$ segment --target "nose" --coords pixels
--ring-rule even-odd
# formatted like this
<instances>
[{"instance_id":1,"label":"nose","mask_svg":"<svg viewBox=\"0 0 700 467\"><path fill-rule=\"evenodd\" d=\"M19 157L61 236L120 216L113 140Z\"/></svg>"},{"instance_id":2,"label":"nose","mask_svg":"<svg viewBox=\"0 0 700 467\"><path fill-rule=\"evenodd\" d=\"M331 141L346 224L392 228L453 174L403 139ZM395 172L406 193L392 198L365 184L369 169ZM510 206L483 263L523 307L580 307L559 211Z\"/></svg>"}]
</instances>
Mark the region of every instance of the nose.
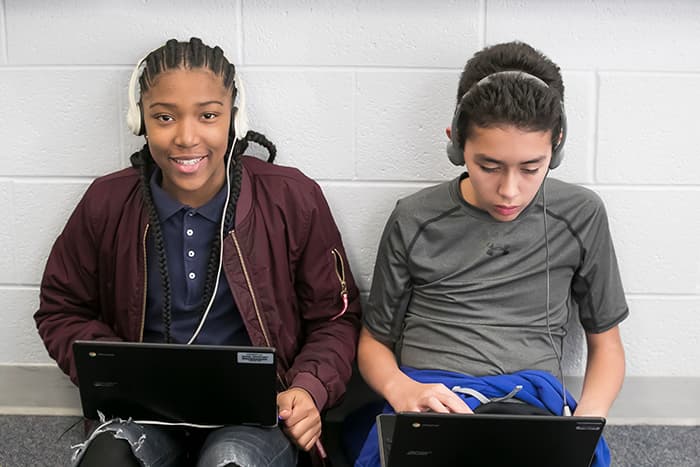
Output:
<instances>
[{"instance_id":1,"label":"nose","mask_svg":"<svg viewBox=\"0 0 700 467\"><path fill-rule=\"evenodd\" d=\"M519 178L517 174L512 171L508 170L503 175L500 181L498 189L498 194L505 200L511 201L515 199L519 193Z\"/></svg>"},{"instance_id":2,"label":"nose","mask_svg":"<svg viewBox=\"0 0 700 467\"><path fill-rule=\"evenodd\" d=\"M177 127L174 142L177 146L184 148L192 147L198 145L198 135L196 123L191 120L193 119L186 118L179 120Z\"/></svg>"}]
</instances>

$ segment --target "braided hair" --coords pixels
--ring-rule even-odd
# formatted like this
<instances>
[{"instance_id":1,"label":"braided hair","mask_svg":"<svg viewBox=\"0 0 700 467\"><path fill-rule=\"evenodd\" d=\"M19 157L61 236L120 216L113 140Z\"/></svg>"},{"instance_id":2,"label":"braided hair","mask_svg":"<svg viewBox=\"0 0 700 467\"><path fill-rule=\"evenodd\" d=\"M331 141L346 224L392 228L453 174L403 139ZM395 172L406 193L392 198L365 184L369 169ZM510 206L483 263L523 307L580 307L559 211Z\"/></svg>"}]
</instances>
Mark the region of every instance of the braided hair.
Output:
<instances>
[{"instance_id":1,"label":"braided hair","mask_svg":"<svg viewBox=\"0 0 700 467\"><path fill-rule=\"evenodd\" d=\"M199 38L191 38L189 42L179 42L174 39L167 41L165 45L151 52L145 60L145 66L139 82L142 95L153 86L158 75L168 70L204 68L221 77L225 88L231 91L233 104L238 91L235 84L235 67L225 57L221 48L206 46ZM139 170L141 188L157 255L162 288L162 317L165 341L172 342L171 329L171 288L164 239L159 218L154 204L149 182L156 165L146 143L142 148L133 154L130 159L133 166ZM233 127L233 118L238 108L232 106L232 115L226 154L230 154L233 147L229 176L230 184L229 200L224 212L224 232L228 232L233 228L235 209L240 192L242 176L242 156L251 141L266 148L269 155L267 161L273 163L276 156L276 146L263 135L254 131L248 131L242 139L237 140ZM222 239L218 232L211 244L206 276L199 313L201 318L212 297L218 277L217 273Z\"/></svg>"}]
</instances>

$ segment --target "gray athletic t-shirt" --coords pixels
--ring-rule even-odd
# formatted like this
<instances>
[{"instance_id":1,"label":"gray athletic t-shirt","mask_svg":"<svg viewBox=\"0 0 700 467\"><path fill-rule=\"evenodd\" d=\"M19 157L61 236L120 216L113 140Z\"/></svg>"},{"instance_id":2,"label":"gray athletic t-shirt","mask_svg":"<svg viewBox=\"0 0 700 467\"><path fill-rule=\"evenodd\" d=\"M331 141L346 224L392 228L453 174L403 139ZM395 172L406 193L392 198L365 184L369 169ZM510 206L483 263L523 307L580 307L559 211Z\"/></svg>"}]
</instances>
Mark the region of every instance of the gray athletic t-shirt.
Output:
<instances>
[{"instance_id":1,"label":"gray athletic t-shirt","mask_svg":"<svg viewBox=\"0 0 700 467\"><path fill-rule=\"evenodd\" d=\"M538 369L558 374L558 362L548 338L546 320L546 259L542 188L531 204L512 222L501 222L467 203L460 194L459 183L464 176L424 189L399 201L387 223L379 247L368 304L364 312L364 323L373 336L395 350L399 364L424 369L439 369L474 375L502 374L527 369ZM566 323L571 313L577 313L586 332L599 333L608 330L623 320L628 312L605 210L601 199L588 189L549 178L545 181L550 281L549 324L557 350L561 352Z\"/></svg>"}]
</instances>

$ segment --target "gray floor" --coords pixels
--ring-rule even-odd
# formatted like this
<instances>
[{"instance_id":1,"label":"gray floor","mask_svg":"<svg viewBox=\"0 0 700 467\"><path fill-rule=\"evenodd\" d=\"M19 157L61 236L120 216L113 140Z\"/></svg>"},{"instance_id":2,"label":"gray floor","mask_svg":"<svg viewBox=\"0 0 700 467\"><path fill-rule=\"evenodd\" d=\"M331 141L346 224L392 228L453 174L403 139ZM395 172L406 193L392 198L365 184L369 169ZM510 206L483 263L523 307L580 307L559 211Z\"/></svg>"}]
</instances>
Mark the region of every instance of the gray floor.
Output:
<instances>
[{"instance_id":1,"label":"gray floor","mask_svg":"<svg viewBox=\"0 0 700 467\"><path fill-rule=\"evenodd\" d=\"M613 465L626 466L650 466L695 467L700 466L700 426L636 426L612 425L605 428L605 435L612 451Z\"/></svg>"},{"instance_id":2,"label":"gray floor","mask_svg":"<svg viewBox=\"0 0 700 467\"><path fill-rule=\"evenodd\" d=\"M53 467L69 465L70 446L82 441L82 419L77 417L30 416L0 416L0 467ZM653 466L692 467L700 466L700 426L638 426L610 425L604 431L613 455L613 465L634 467Z\"/></svg>"},{"instance_id":3,"label":"gray floor","mask_svg":"<svg viewBox=\"0 0 700 467\"><path fill-rule=\"evenodd\" d=\"M610 414L605 434L612 451L613 465L622 466L700 467L700 406L697 402L697 396L700 392L700 378L632 378L626 378L625 385ZM0 467L69 466L70 446L82 442L83 430L79 398L76 389L64 375L53 366L28 365L24 366L0 365ZM328 412L325 433L330 436L338 428L343 416L377 397L357 377L340 407ZM573 380L566 383L574 393L578 393L581 381ZM333 448L333 437L326 442L326 448ZM334 462L334 467L345 467L344 462Z\"/></svg>"}]
</instances>

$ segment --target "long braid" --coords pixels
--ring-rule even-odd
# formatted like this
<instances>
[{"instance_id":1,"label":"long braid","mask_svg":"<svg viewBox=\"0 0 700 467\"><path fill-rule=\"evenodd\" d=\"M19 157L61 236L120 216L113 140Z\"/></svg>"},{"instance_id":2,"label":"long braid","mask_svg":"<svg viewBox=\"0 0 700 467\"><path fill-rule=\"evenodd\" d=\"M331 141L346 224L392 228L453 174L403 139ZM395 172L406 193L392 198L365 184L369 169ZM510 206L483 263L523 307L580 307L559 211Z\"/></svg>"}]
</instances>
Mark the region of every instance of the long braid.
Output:
<instances>
[{"instance_id":1,"label":"long braid","mask_svg":"<svg viewBox=\"0 0 700 467\"><path fill-rule=\"evenodd\" d=\"M264 147L268 150L269 156L266 162L273 163L276 157L277 152L276 147L272 142L268 140L266 136L260 133L250 130L246 135L245 139L254 142L259 145Z\"/></svg>"},{"instance_id":2,"label":"long braid","mask_svg":"<svg viewBox=\"0 0 700 467\"><path fill-rule=\"evenodd\" d=\"M229 177L230 177L230 193L229 202L226 207L224 213L224 232L228 232L232 230L234 225L235 210L240 193L242 180L242 156L248 146L248 140L252 141L265 147L269 151L268 163L274 160L276 153L275 145L268 140L264 135L253 131L248 131L244 139L237 142L232 155L233 159L231 165ZM217 235L212 243L208 265L201 312L203 314L207 305L211 299L218 268L219 250L222 240L217 233Z\"/></svg>"},{"instance_id":3,"label":"long braid","mask_svg":"<svg viewBox=\"0 0 700 467\"><path fill-rule=\"evenodd\" d=\"M234 227L235 210L241 189L242 177L242 155L248 145L245 139L236 143L233 154L233 160L231 164L230 174L231 180L230 201L224 213L224 224L225 232L231 231Z\"/></svg>"},{"instance_id":4,"label":"long braid","mask_svg":"<svg viewBox=\"0 0 700 467\"><path fill-rule=\"evenodd\" d=\"M242 168L240 158L247 145L245 139L238 141L234 139L235 135L231 131L229 144L234 145L229 176L230 183L228 203L224 210L224 232L228 232L233 226L233 219L240 191ZM200 311L202 317L212 297L218 277L218 264L223 240L218 232L212 241L206 272L206 277ZM222 77L225 87L232 89L232 106L237 94L234 78L235 72L235 67L227 61L222 51L218 46L212 49L206 48L206 60L208 68L217 75ZM193 38L190 42L204 47L198 39ZM233 129L233 120L230 125ZM198 49L194 45L192 49ZM232 120L234 115L232 112Z\"/></svg>"},{"instance_id":5,"label":"long braid","mask_svg":"<svg viewBox=\"0 0 700 467\"><path fill-rule=\"evenodd\" d=\"M205 45L197 38L191 38L189 42L179 42L174 39L169 40L164 46L152 52L146 60L144 70L139 79L140 90L142 95L155 84L156 77L163 72L174 69L187 69L202 68L207 69L222 79L224 87L232 91L232 106L238 93L235 84L235 67L225 57L221 48L217 47L212 48ZM150 177L154 163L146 146L131 157L132 165L139 168L145 205L148 211L158 257L159 272L161 277L163 306L162 315L166 343L171 341L171 289L162 230L150 189ZM230 139L230 144L235 144L230 169L230 186L229 201L224 211L224 233L233 229L235 210L240 193L242 178L242 156L250 140L266 148L269 155L267 161L273 163L276 156L276 146L260 133L250 130L242 140L234 140L232 120ZM203 315L211 299L218 277L218 263L223 240L217 232L211 243L206 275L199 315Z\"/></svg>"},{"instance_id":6,"label":"long braid","mask_svg":"<svg viewBox=\"0 0 700 467\"><path fill-rule=\"evenodd\" d=\"M233 229L233 219L238 198L240 193L242 169L241 158L242 151L240 148L248 146L244 140L236 143L234 150L230 171L230 186L229 201L223 213L224 219L224 236L228 232ZM204 314L207 306L212 297L217 277L219 256L222 243L219 233L218 233L212 241L209 258L207 265L206 279L203 294L200 316Z\"/></svg>"},{"instance_id":7,"label":"long braid","mask_svg":"<svg viewBox=\"0 0 700 467\"><path fill-rule=\"evenodd\" d=\"M152 197L150 186L150 178L152 171L152 166L153 162L147 144L139 151L131 156L132 164L136 165L140 165L139 169L141 187L145 206L149 215L150 227L153 237L158 257L158 265L162 289L162 317L164 325L165 341L169 343L172 341L170 332L171 318L171 292L167 259L165 252L165 244L160 222Z\"/></svg>"}]
</instances>

